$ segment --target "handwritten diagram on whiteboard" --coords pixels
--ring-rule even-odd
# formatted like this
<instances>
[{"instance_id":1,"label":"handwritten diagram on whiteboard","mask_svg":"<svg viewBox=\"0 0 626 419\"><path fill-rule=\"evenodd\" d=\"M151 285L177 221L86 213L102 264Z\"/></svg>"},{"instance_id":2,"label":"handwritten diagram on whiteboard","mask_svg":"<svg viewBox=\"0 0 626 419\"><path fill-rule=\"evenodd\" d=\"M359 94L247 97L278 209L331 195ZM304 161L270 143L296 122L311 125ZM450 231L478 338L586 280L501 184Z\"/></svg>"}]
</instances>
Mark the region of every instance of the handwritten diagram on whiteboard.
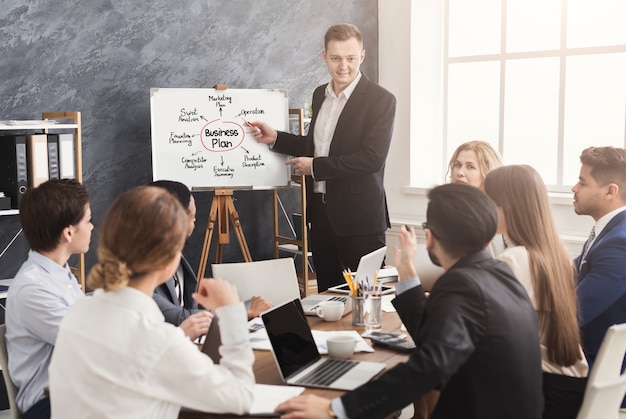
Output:
<instances>
[{"instance_id":1,"label":"handwritten diagram on whiteboard","mask_svg":"<svg viewBox=\"0 0 626 419\"><path fill-rule=\"evenodd\" d=\"M190 187L249 187L264 189L288 185L290 170L284 163L286 156L271 151L267 145L257 143L251 133L252 128L246 125L245 121L264 121L277 130L288 131L288 99L286 90L256 89L220 89L152 88L150 92L153 179L177 180Z\"/></svg>"}]
</instances>

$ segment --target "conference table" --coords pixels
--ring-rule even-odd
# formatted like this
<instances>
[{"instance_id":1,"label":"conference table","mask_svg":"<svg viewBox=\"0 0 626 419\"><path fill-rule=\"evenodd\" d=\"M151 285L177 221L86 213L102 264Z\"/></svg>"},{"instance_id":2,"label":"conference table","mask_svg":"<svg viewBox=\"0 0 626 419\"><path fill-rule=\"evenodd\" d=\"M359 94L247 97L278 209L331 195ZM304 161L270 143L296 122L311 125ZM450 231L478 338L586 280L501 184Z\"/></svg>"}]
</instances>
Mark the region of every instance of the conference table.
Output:
<instances>
[{"instance_id":1,"label":"conference table","mask_svg":"<svg viewBox=\"0 0 626 419\"><path fill-rule=\"evenodd\" d=\"M279 385L283 384L271 351L254 350L255 355L254 372L257 383ZM356 352L351 359L386 363L388 369L406 360L409 355L374 345L375 352ZM313 330L333 331L338 330L355 330L362 334L363 326L352 326L352 314L347 314L340 321L326 322L315 316L307 316L309 324ZM179 414L179 419L190 419L251 418L254 416L242 416L226 414L213 414L197 412L183 412ZM396 312L383 312L382 321L382 331L400 333L401 322ZM306 388L303 394L316 394L330 399L342 395L345 391L311 388ZM366 342L370 343L369 339L365 338Z\"/></svg>"}]
</instances>

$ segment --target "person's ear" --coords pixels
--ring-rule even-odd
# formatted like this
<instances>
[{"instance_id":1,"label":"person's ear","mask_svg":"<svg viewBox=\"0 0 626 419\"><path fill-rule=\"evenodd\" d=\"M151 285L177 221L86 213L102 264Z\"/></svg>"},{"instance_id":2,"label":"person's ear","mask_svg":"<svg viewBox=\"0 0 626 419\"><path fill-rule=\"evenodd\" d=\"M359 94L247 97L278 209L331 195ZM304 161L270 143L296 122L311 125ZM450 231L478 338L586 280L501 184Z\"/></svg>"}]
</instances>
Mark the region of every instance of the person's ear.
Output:
<instances>
[{"instance_id":1,"label":"person's ear","mask_svg":"<svg viewBox=\"0 0 626 419\"><path fill-rule=\"evenodd\" d=\"M425 229L426 241L426 249L430 251L431 250L433 249L436 239L434 235L432 233L430 229Z\"/></svg>"},{"instance_id":2,"label":"person's ear","mask_svg":"<svg viewBox=\"0 0 626 419\"><path fill-rule=\"evenodd\" d=\"M65 242L69 243L72 241L74 233L73 226L69 225L62 230L60 240L61 243Z\"/></svg>"},{"instance_id":3,"label":"person's ear","mask_svg":"<svg viewBox=\"0 0 626 419\"><path fill-rule=\"evenodd\" d=\"M608 199L613 199L619 196L620 190L619 192L619 187L617 184L613 183L609 183L607 186L607 190L606 197Z\"/></svg>"}]
</instances>

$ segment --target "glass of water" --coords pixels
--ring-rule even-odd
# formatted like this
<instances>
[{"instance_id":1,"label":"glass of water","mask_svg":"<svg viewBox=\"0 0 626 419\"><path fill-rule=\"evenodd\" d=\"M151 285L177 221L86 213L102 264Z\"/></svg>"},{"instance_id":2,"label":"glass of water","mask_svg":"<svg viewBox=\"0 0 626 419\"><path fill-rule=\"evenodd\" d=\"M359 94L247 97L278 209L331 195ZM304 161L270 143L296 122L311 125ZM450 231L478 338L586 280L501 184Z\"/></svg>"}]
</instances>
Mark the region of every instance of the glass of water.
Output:
<instances>
[{"instance_id":1,"label":"glass of water","mask_svg":"<svg viewBox=\"0 0 626 419\"><path fill-rule=\"evenodd\" d=\"M363 294L363 316L365 328L365 335L369 334L373 331L380 331L382 324L382 298L381 285L377 284Z\"/></svg>"}]
</instances>

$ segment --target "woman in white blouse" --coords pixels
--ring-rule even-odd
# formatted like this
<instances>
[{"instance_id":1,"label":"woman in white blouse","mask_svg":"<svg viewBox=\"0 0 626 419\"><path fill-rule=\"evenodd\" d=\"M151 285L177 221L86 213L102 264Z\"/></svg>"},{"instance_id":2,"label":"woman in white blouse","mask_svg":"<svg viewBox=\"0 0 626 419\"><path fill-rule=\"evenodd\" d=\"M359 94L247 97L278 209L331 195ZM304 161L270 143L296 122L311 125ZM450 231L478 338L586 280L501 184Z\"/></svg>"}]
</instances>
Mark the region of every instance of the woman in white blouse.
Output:
<instances>
[{"instance_id":1,"label":"woman in white blouse","mask_svg":"<svg viewBox=\"0 0 626 419\"><path fill-rule=\"evenodd\" d=\"M100 229L98 261L89 274L88 285L95 290L93 297L85 298L73 306L62 321L49 371L52 418L98 417L103 418L177 418L182 406L208 412L245 413L251 405L254 380L252 367L254 356L248 342L246 310L238 298L236 288L226 281L211 279L201 281L196 300L220 318L221 346L221 361L217 366L187 338L181 329L165 322L162 314L152 297L155 288L171 277L179 264L181 253L187 234L187 214L175 198L163 189L154 187L138 187L119 196L108 211Z\"/></svg>"},{"instance_id":2,"label":"woman in white blouse","mask_svg":"<svg viewBox=\"0 0 626 419\"><path fill-rule=\"evenodd\" d=\"M538 315L543 371L543 387L545 399L544 418L575 418L581 405L585 389L588 366L582 351L578 325L574 267L565 247L558 235L553 218L546 188L540 176L535 169L526 165L511 165L492 170L485 178L484 189L498 207L500 221L498 231L504 234L509 247L497 257L508 263L517 278L525 287Z\"/></svg>"}]
</instances>

